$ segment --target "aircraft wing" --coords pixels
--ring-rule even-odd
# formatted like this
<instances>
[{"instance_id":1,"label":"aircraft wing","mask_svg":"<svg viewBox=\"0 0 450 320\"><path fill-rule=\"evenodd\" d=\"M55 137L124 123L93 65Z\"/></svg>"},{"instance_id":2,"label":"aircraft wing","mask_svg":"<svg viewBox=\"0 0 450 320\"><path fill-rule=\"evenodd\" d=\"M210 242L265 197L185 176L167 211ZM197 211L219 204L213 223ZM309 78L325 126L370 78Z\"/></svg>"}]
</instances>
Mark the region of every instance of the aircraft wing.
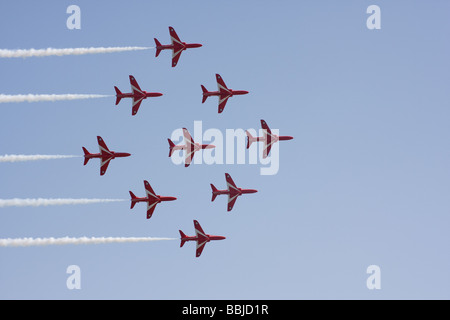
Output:
<instances>
[{"instance_id":1,"label":"aircraft wing","mask_svg":"<svg viewBox=\"0 0 450 320\"><path fill-rule=\"evenodd\" d=\"M185 167L188 167L191 163L193 159L195 153L195 149L190 150L192 149L187 148L186 150L185 163Z\"/></svg>"},{"instance_id":2,"label":"aircraft wing","mask_svg":"<svg viewBox=\"0 0 450 320\"><path fill-rule=\"evenodd\" d=\"M136 115L140 107L141 103L144 98L145 97L143 97L136 99L133 97L132 102L132 115Z\"/></svg>"},{"instance_id":3,"label":"aircraft wing","mask_svg":"<svg viewBox=\"0 0 450 320\"><path fill-rule=\"evenodd\" d=\"M112 154L111 152L106 145L103 139L99 136L97 136L98 143L101 156L100 176L105 174L108 167L109 163L112 158Z\"/></svg>"},{"instance_id":4,"label":"aircraft wing","mask_svg":"<svg viewBox=\"0 0 450 320\"><path fill-rule=\"evenodd\" d=\"M97 136L98 143L100 154L101 152L102 157L106 156L106 155L110 156L111 154L110 150L109 150L104 141L100 136Z\"/></svg>"},{"instance_id":5,"label":"aircraft wing","mask_svg":"<svg viewBox=\"0 0 450 320\"><path fill-rule=\"evenodd\" d=\"M261 126L263 130L266 130L270 135L271 133L271 131L269 127L265 121L263 120L261 120Z\"/></svg>"},{"instance_id":6,"label":"aircraft wing","mask_svg":"<svg viewBox=\"0 0 450 320\"><path fill-rule=\"evenodd\" d=\"M199 257L201 254L205 246L207 241L207 237L205 233L197 220L194 220L194 226L197 239L196 257Z\"/></svg>"},{"instance_id":7,"label":"aircraft wing","mask_svg":"<svg viewBox=\"0 0 450 320\"><path fill-rule=\"evenodd\" d=\"M194 220L194 224L195 232L197 237L205 237L206 239L206 234L203 230L201 226L197 220Z\"/></svg>"},{"instance_id":8,"label":"aircraft wing","mask_svg":"<svg viewBox=\"0 0 450 320\"><path fill-rule=\"evenodd\" d=\"M263 158L265 159L269 154L273 143L272 134L270 129L267 124L264 120L261 120L261 125L264 132L264 141Z\"/></svg>"},{"instance_id":9,"label":"aircraft wing","mask_svg":"<svg viewBox=\"0 0 450 320\"><path fill-rule=\"evenodd\" d=\"M135 79L132 75L129 76L131 87L132 93L134 94L138 93L139 94L143 94L143 92Z\"/></svg>"},{"instance_id":10,"label":"aircraft wing","mask_svg":"<svg viewBox=\"0 0 450 320\"><path fill-rule=\"evenodd\" d=\"M235 194L230 193L229 195L228 193L228 204L227 211L231 211L232 210L237 199L239 195L238 193L233 193Z\"/></svg>"},{"instance_id":11,"label":"aircraft wing","mask_svg":"<svg viewBox=\"0 0 450 320\"><path fill-rule=\"evenodd\" d=\"M105 174L111 159L113 158L111 157L103 157L102 155L101 159L100 174L100 175L104 175Z\"/></svg>"},{"instance_id":12,"label":"aircraft wing","mask_svg":"<svg viewBox=\"0 0 450 320\"><path fill-rule=\"evenodd\" d=\"M218 109L218 113L222 113L228 100L230 96L229 94L220 94L219 99Z\"/></svg>"},{"instance_id":13,"label":"aircraft wing","mask_svg":"<svg viewBox=\"0 0 450 320\"><path fill-rule=\"evenodd\" d=\"M263 151L263 156L264 160L269 154L271 149L272 143L267 143L267 141L266 139Z\"/></svg>"},{"instance_id":14,"label":"aircraft wing","mask_svg":"<svg viewBox=\"0 0 450 320\"><path fill-rule=\"evenodd\" d=\"M207 242L206 239L201 239L203 240L198 239L200 240L197 240L196 253L196 257L200 257L201 254Z\"/></svg>"},{"instance_id":15,"label":"aircraft wing","mask_svg":"<svg viewBox=\"0 0 450 320\"><path fill-rule=\"evenodd\" d=\"M186 128L183 128L183 134L185 141L185 142L189 147L189 143L190 144L194 145L195 143L193 139L190 134Z\"/></svg>"},{"instance_id":16,"label":"aircraft wing","mask_svg":"<svg viewBox=\"0 0 450 320\"><path fill-rule=\"evenodd\" d=\"M236 185L229 174L227 173L225 173L225 176L227 184L228 191L233 192L233 191L236 192L238 191L238 189Z\"/></svg>"},{"instance_id":17,"label":"aircraft wing","mask_svg":"<svg viewBox=\"0 0 450 320\"><path fill-rule=\"evenodd\" d=\"M173 27L169 27L169 31L172 43L172 45L177 46L183 46L183 44L175 31Z\"/></svg>"},{"instance_id":18,"label":"aircraft wing","mask_svg":"<svg viewBox=\"0 0 450 320\"><path fill-rule=\"evenodd\" d=\"M156 194L147 180L144 180L144 185L146 192L147 197L155 199L159 199L158 198L156 195Z\"/></svg>"},{"instance_id":19,"label":"aircraft wing","mask_svg":"<svg viewBox=\"0 0 450 320\"><path fill-rule=\"evenodd\" d=\"M152 202L154 203L147 202L147 219L150 219L151 218L153 213L155 209L156 208L157 202Z\"/></svg>"},{"instance_id":20,"label":"aircraft wing","mask_svg":"<svg viewBox=\"0 0 450 320\"><path fill-rule=\"evenodd\" d=\"M184 48L184 44L183 44L175 31L172 27L169 27L169 31L173 48L172 59L172 67L175 67L177 64L182 52Z\"/></svg>"},{"instance_id":21,"label":"aircraft wing","mask_svg":"<svg viewBox=\"0 0 450 320\"><path fill-rule=\"evenodd\" d=\"M183 50L183 47L175 47L173 48L172 59L172 67L175 67L177 64Z\"/></svg>"},{"instance_id":22,"label":"aircraft wing","mask_svg":"<svg viewBox=\"0 0 450 320\"><path fill-rule=\"evenodd\" d=\"M218 91L222 94L227 93L225 94L229 94L231 93L229 89L227 87L221 76L218 74L216 74L216 82L217 80Z\"/></svg>"},{"instance_id":23,"label":"aircraft wing","mask_svg":"<svg viewBox=\"0 0 450 320\"><path fill-rule=\"evenodd\" d=\"M185 167L188 167L192 161L193 158L195 153L195 143L193 139L186 128L183 128L183 133L186 146L185 163Z\"/></svg>"}]
</instances>

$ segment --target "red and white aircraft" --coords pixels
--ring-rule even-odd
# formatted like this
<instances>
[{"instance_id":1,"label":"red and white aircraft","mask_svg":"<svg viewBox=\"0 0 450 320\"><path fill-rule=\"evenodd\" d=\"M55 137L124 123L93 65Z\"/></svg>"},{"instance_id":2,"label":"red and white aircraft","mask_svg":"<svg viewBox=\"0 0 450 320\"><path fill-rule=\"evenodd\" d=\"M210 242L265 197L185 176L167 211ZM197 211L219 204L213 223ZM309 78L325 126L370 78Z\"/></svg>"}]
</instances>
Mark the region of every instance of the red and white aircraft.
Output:
<instances>
[{"instance_id":1,"label":"red and white aircraft","mask_svg":"<svg viewBox=\"0 0 450 320\"><path fill-rule=\"evenodd\" d=\"M194 142L194 141L186 128L183 128L184 142L186 143L182 145L176 145L169 139L168 138L169 146L169 157L171 157L174 151L181 150L185 150L185 167L188 167L192 161L192 160L194 156L195 152L204 149L211 149L215 148L215 146L211 144L201 144Z\"/></svg>"},{"instance_id":2,"label":"red and white aircraft","mask_svg":"<svg viewBox=\"0 0 450 320\"><path fill-rule=\"evenodd\" d=\"M225 173L225 176L227 184L227 189L225 190L219 190L212 184L210 184L212 189L212 197L211 201L214 201L215 199L218 195L227 194L228 196L228 211L231 211L238 197L244 194L256 193L258 191L254 189L246 189L238 188L228 173Z\"/></svg>"},{"instance_id":3,"label":"red and white aircraft","mask_svg":"<svg viewBox=\"0 0 450 320\"><path fill-rule=\"evenodd\" d=\"M194 220L194 226L196 234L196 236L186 236L180 229L179 232L181 236L181 240L180 247L183 247L184 243L188 241L195 241L197 242L196 251L196 257L200 257L201 254L207 242L211 241L212 240L220 240L227 239L223 236L219 236L209 235L204 232L199 223L197 220Z\"/></svg>"},{"instance_id":4,"label":"red and white aircraft","mask_svg":"<svg viewBox=\"0 0 450 320\"><path fill-rule=\"evenodd\" d=\"M291 136L278 136L272 133L266 122L263 120L261 120L261 124L263 131L263 136L261 137L253 137L247 130L246 133L248 138L247 145L247 149L250 147L253 142L262 141L264 142L263 157L264 158L265 158L269 155L271 148L273 144L279 141L290 140L294 138Z\"/></svg>"},{"instance_id":5,"label":"red and white aircraft","mask_svg":"<svg viewBox=\"0 0 450 320\"><path fill-rule=\"evenodd\" d=\"M100 153L94 154L89 153L87 149L83 146L82 148L84 152L84 165L86 165L90 159L95 158L101 158L100 175L104 175L105 174L109 164L111 160L116 158L117 157L127 157L131 155L129 153L125 153L110 151L106 145L103 139L99 136L97 136L97 137Z\"/></svg>"},{"instance_id":6,"label":"red and white aircraft","mask_svg":"<svg viewBox=\"0 0 450 320\"><path fill-rule=\"evenodd\" d=\"M132 210L136 203L141 202L146 202L147 204L147 219L150 219L155 209L157 204L162 202L165 201L173 201L177 199L176 197L168 197L157 195L156 194L150 185L148 181L144 180L144 185L146 193L146 197L137 197L132 193L134 192L129 191L131 198L131 205L130 210L131 208Z\"/></svg>"},{"instance_id":7,"label":"red and white aircraft","mask_svg":"<svg viewBox=\"0 0 450 320\"><path fill-rule=\"evenodd\" d=\"M192 43L188 43L182 42L175 31L173 27L169 27L169 31L171 39L172 44L168 45L162 45L155 37L154 39L156 46L156 58L162 50L168 49L173 50L172 59L172 67L176 66L181 55L182 51L186 50L186 49L202 47L201 44Z\"/></svg>"},{"instance_id":8,"label":"red and white aircraft","mask_svg":"<svg viewBox=\"0 0 450 320\"><path fill-rule=\"evenodd\" d=\"M204 103L209 96L218 96L219 98L218 109L218 113L222 113L229 98L233 96L234 95L242 95L250 93L248 91L240 90L233 90L228 88L222 78L219 74L216 74L217 85L218 87L218 91L208 91L202 84L201 86L203 94L202 103Z\"/></svg>"},{"instance_id":9,"label":"red and white aircraft","mask_svg":"<svg viewBox=\"0 0 450 320\"><path fill-rule=\"evenodd\" d=\"M158 97L163 95L162 93L152 92L147 92L141 89L134 77L131 75L129 76L132 93L122 93L115 85L116 97L116 105L118 105L122 98L132 98L132 116L136 115L143 99L150 97Z\"/></svg>"}]
</instances>

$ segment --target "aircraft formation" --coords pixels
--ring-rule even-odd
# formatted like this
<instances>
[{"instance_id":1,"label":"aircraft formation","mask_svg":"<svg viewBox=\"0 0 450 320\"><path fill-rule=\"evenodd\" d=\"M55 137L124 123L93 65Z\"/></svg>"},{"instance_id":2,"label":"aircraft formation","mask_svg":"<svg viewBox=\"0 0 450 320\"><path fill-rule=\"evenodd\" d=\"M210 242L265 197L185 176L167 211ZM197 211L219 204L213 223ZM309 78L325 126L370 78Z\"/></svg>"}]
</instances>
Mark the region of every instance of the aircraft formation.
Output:
<instances>
[{"instance_id":1,"label":"aircraft formation","mask_svg":"<svg viewBox=\"0 0 450 320\"><path fill-rule=\"evenodd\" d=\"M222 113L230 97L248 94L247 90L235 90L228 88L220 74L215 74L218 91L208 91L205 86L201 85L202 93L202 103L206 103L207 97L218 96L218 114ZM143 100L152 97L158 97L164 94L157 92L148 92L141 89L134 76L130 75L129 79L131 87L131 93L122 93L115 85L116 99L117 106L123 98L131 98L132 106L132 117L137 114ZM176 145L168 138L170 158L175 151L184 151L185 167L189 167L193 159L195 152L205 149L212 149L216 147L211 144L200 144L195 142L187 129L183 127L184 144ZM144 179L145 197L137 197L133 192L129 190L131 205L130 209L133 209L136 203L143 202L147 204L147 219L152 218L158 203L172 201L178 198L171 196L163 196L157 195L148 181ZM168 27L172 44L162 45L155 37L156 51L156 58L164 50L172 50L172 67L177 66L182 52L188 49L201 47L203 45L196 43L188 43L182 42L173 27ZM246 194L257 193L256 189L245 189L237 187L229 173L225 173L227 188L219 191L211 182L212 196L211 203L215 200L218 195L228 195L227 211L230 212L233 208L238 197ZM253 137L247 130L247 150L255 142L263 142L263 159L268 156L274 143L293 139L293 136L278 136L272 133L265 120L261 120L261 126L263 130L263 137ZM104 175L111 160L117 158L131 156L127 153L110 151L101 137L97 137L100 153L91 155L83 146L85 166L91 158L100 158L100 175ZM187 236L180 230L180 248L188 241L196 241L196 257L200 257L207 242L226 239L225 237L206 234L198 221L194 219L195 236Z\"/></svg>"},{"instance_id":2,"label":"aircraft formation","mask_svg":"<svg viewBox=\"0 0 450 320\"><path fill-rule=\"evenodd\" d=\"M148 98L160 97L164 93L156 92L149 92L142 90L134 76L129 74L129 80L132 92L124 93L114 85L116 96L115 106L119 105L122 99L131 98L131 115L136 116L143 101ZM97 141L100 153L90 153L83 145L84 161L84 166L92 159L100 159L100 176L105 175L112 159L130 157L131 153L111 151L102 137L97 136ZM154 214L158 204L177 200L174 196L163 196L156 194L148 180L144 180L145 197L137 197L133 192L129 191L131 204L130 209L134 208L136 204L141 202L146 203L146 218L151 219ZM176 145L168 138L169 148L169 158L177 151L182 151L184 155L184 167L189 167L192 162L195 153L202 150L216 148L211 144L202 144L195 142L187 129L183 128L184 143ZM222 114L229 99L234 96L245 95L250 91L242 90L235 90L228 88L220 74L215 74L218 91L208 91L205 86L201 85L202 95L202 103L206 103L207 97L218 96L218 113ZM163 50L172 50L172 67L176 67L183 51L189 49L202 47L202 44L182 42L172 26L168 28L172 44L163 45L154 37L157 58ZM211 183L212 196L211 203L220 195L228 195L227 212L231 212L239 196L259 192L255 189L246 189L237 187L229 173L225 173L226 189L219 190ZM294 139L290 136L278 136L272 133L265 120L261 120L261 126L264 134L260 137L253 137L247 130L247 150L253 142L263 142L263 159L268 156L274 143ZM225 237L206 234L197 220L193 220L195 232L195 236L187 236L179 229L181 243L180 248L187 242L192 241L196 242L196 257L200 257L206 244L211 241L225 239Z\"/></svg>"}]
</instances>

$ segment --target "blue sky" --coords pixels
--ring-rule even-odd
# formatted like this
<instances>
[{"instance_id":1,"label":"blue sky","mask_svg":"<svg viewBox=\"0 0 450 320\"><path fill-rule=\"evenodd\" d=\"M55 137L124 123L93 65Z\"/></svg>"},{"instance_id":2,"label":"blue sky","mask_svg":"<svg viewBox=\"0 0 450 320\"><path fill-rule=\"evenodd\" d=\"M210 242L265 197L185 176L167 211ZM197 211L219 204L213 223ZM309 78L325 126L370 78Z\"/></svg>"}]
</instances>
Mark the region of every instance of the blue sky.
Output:
<instances>
[{"instance_id":1,"label":"blue sky","mask_svg":"<svg viewBox=\"0 0 450 320\"><path fill-rule=\"evenodd\" d=\"M31 208L0 208L0 237L129 236L177 237L179 228L191 236L194 232L192 220L198 220L207 233L226 236L226 240L208 244L199 260L195 258L195 246L192 242L179 249L179 241L151 243L0 249L0 298L5 299L368 299L450 299L448 243L450 175L449 166L449 59L450 4L446 1L344 1L230 1L222 3L207 1L77 1L1 2L0 7L0 47L5 49L94 47L101 46L153 46L154 36L164 44L169 42L168 26L173 26L183 41L203 43L203 47L184 52L176 68L171 68L169 51L154 57L154 50L113 54L0 60L0 94L56 93L114 94L113 86L129 91L128 75L134 75L144 90L165 93L162 97L144 100L137 116L132 117L129 99L114 107L114 97L88 100L0 105L0 154L82 154L81 146L97 151L96 136L101 135L112 150L132 153L130 158L113 160L105 176L100 177L98 160L83 166L81 158L23 163L2 163L0 167L0 198L128 198L128 189L142 197L144 179L148 180L158 194L178 197L177 201L160 204L151 220L146 220L144 203L130 210L128 202L92 205ZM206 165L176 166L169 160L167 139L176 128L193 128L195 120L203 120L203 128L234 129L259 128L260 118L294 140L280 143L280 171L274 176L259 176L259 165ZM212 98L202 105L200 83L211 90L215 88L214 73L220 73L230 88L251 91L248 95L231 98L223 114L217 114L217 102ZM225 188L224 172L229 172L238 186L259 189L258 193L239 198L232 212L227 214L225 196L211 203L209 183ZM66 8L73 3L81 7L81 30L66 29ZM366 267L374 264L381 267L381 290L366 289ZM81 290L66 289L66 267L75 264L81 268ZM366 29L367 8L374 3L381 7L381 30Z\"/></svg>"}]
</instances>

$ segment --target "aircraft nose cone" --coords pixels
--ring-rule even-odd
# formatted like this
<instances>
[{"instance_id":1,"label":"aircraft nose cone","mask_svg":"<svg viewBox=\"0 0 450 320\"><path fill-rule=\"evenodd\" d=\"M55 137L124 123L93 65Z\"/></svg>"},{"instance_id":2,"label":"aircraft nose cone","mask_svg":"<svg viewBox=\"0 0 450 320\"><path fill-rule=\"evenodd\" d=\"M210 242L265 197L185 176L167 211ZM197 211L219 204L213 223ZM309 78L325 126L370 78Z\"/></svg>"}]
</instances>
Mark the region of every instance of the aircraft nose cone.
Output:
<instances>
[{"instance_id":1,"label":"aircraft nose cone","mask_svg":"<svg viewBox=\"0 0 450 320\"><path fill-rule=\"evenodd\" d=\"M206 144L208 145L202 145L201 148L204 149L212 149L216 147L217 146L210 144Z\"/></svg>"},{"instance_id":2,"label":"aircraft nose cone","mask_svg":"<svg viewBox=\"0 0 450 320\"><path fill-rule=\"evenodd\" d=\"M124 156L127 157L131 156L131 154L129 153L124 153Z\"/></svg>"},{"instance_id":3,"label":"aircraft nose cone","mask_svg":"<svg viewBox=\"0 0 450 320\"><path fill-rule=\"evenodd\" d=\"M242 91L245 93L243 94L248 94L250 92L248 91L244 91L246 90Z\"/></svg>"}]
</instances>

